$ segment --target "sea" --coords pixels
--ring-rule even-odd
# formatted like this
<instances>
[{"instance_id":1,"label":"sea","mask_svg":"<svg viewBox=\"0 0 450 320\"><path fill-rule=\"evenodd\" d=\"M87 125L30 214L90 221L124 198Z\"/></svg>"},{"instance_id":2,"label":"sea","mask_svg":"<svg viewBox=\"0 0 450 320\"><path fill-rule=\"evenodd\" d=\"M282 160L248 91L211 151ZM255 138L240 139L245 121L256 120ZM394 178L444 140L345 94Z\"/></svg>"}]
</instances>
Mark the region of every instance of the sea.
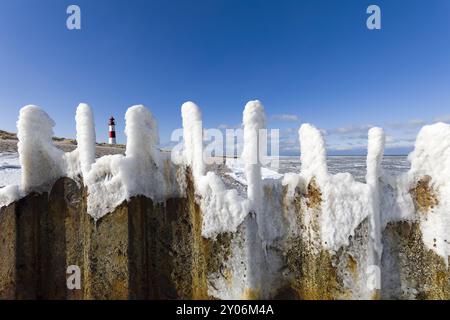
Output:
<instances>
[{"instance_id":1,"label":"sea","mask_svg":"<svg viewBox=\"0 0 450 320\"><path fill-rule=\"evenodd\" d=\"M328 171L332 174L343 172L350 172L357 181L364 182L366 173L366 156L329 156L327 159ZM20 184L21 169L18 154L16 153L0 153L0 188L12 184ZM409 170L410 164L406 156L385 156L382 162L382 166L385 172L395 175ZM282 174L289 172L300 173L300 157L280 157L278 168L272 168L270 169Z\"/></svg>"}]
</instances>

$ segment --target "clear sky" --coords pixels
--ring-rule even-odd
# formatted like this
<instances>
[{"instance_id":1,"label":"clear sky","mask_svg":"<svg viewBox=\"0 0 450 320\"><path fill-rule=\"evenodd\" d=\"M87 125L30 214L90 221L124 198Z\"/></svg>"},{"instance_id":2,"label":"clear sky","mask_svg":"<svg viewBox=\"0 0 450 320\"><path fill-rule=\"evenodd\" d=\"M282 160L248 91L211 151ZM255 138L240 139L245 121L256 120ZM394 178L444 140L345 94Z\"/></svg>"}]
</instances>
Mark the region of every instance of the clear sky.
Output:
<instances>
[{"instance_id":1,"label":"clear sky","mask_svg":"<svg viewBox=\"0 0 450 320\"><path fill-rule=\"evenodd\" d=\"M283 154L292 154L298 151L297 130L301 122L309 122L324 130L330 153L348 154L365 153L367 130L372 124L384 127L388 135L388 153L398 154L409 151L420 126L437 120L450 121L450 0L409 1L315 0L120 0L115 1L53 0L0 0L0 129L14 131L19 109L28 103L43 107L56 122L55 135L69 137L75 137L75 109L79 102L87 102L94 110L98 141L107 141L107 119L112 114L118 119L117 133L119 142L124 142L124 112L132 104L144 104L152 111L159 123L162 144L168 143L172 130L181 126L180 106L184 101L193 100L202 108L205 127L237 127L241 122L243 108L247 100L258 99L264 103L271 128L280 128ZM371 4L379 4L382 14L382 30L368 30L366 26L366 8ZM66 25L66 7L75 3L81 7L81 30L67 30Z\"/></svg>"}]
</instances>

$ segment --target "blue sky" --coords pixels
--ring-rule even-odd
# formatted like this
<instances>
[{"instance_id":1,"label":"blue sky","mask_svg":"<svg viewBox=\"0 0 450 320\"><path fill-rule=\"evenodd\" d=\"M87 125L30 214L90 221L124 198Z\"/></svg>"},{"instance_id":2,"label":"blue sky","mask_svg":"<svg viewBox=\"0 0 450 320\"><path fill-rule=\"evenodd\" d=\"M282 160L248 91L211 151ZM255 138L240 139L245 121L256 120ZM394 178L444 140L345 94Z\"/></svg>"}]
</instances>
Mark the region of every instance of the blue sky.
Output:
<instances>
[{"instance_id":1,"label":"blue sky","mask_svg":"<svg viewBox=\"0 0 450 320\"><path fill-rule=\"evenodd\" d=\"M161 0L81 1L45 0L39 1L0 1L0 129L14 131L19 109L26 104L35 104L43 107L56 122L55 135L75 137L75 109L79 102L89 103L94 109L98 141L107 141L107 118L113 114L118 120L117 131L119 142L124 142L124 113L129 106L142 103L151 110L159 122L161 142L168 143L172 130L181 126L180 105L190 99L202 108L205 127L234 127L240 124L244 105L248 100L261 99L269 119L269 127L281 129L282 150L284 154L295 154L298 149L297 129L302 122L309 122L324 130L330 154L364 154L368 127L375 125L384 127L388 135L387 153L396 154L409 152L420 126L437 120L450 121L450 0L413 1L309 0ZM379 4L382 14L382 29L370 31L366 27L366 8L371 4ZM82 30L70 31L66 28L66 9L72 3L81 7Z\"/></svg>"}]
</instances>

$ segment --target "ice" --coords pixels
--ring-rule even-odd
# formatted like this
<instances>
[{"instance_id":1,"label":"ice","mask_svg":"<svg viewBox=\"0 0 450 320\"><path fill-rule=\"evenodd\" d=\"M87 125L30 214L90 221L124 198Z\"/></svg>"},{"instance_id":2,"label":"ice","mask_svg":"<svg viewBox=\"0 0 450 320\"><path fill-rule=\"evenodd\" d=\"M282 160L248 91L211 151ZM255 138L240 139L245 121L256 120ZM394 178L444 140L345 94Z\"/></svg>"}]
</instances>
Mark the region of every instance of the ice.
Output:
<instances>
[{"instance_id":1,"label":"ice","mask_svg":"<svg viewBox=\"0 0 450 320\"><path fill-rule=\"evenodd\" d=\"M0 179L9 185L0 189L0 207L7 205L14 201L18 200L23 195L33 191L38 192L48 191L56 180L66 174L66 163L63 152L55 147L52 142L54 121L40 108L33 105L27 105L20 110L19 119L17 123L18 135L18 157L20 166L16 164L12 165L8 164L0 166ZM20 182L16 181L20 173ZM5 159L5 155L1 158Z\"/></svg>"},{"instance_id":2,"label":"ice","mask_svg":"<svg viewBox=\"0 0 450 320\"><path fill-rule=\"evenodd\" d=\"M159 153L157 146L159 143L159 134L156 120L150 111L142 105L135 105L128 109L125 115L126 126L125 131L127 138L127 142L125 155L128 157L141 157L151 159L159 164Z\"/></svg>"},{"instance_id":3,"label":"ice","mask_svg":"<svg viewBox=\"0 0 450 320\"><path fill-rule=\"evenodd\" d=\"M385 135L383 129L376 127L369 129L368 136L368 146L367 165L367 169L366 180L367 184L378 187L378 183L382 173L381 168L381 162L383 158L384 149L385 143Z\"/></svg>"},{"instance_id":4,"label":"ice","mask_svg":"<svg viewBox=\"0 0 450 320\"><path fill-rule=\"evenodd\" d=\"M427 176L431 177L430 183L430 187L437 195L437 202L436 206L430 208L430 212L420 215L422 233L424 242L427 247L443 257L445 262L448 263L448 256L450 256L450 243L449 239L450 221L450 125L441 122L433 125L424 126L420 131L417 138L413 152L408 156L411 162L411 169L409 173L411 181L415 184L418 180Z\"/></svg>"},{"instance_id":5,"label":"ice","mask_svg":"<svg viewBox=\"0 0 450 320\"><path fill-rule=\"evenodd\" d=\"M225 174L231 177L235 180L244 185L247 185L247 182L245 168L245 164L241 158L227 158L225 163L227 168L231 170ZM261 167L261 174L262 180L271 179L281 179L284 175L272 169L265 167Z\"/></svg>"},{"instance_id":6,"label":"ice","mask_svg":"<svg viewBox=\"0 0 450 320\"><path fill-rule=\"evenodd\" d=\"M299 133L301 152L301 176L308 184L314 178L321 193L321 214L319 218L320 228L320 234L323 247L336 252L341 246L348 245L349 241L349 237L354 235L355 230L366 217L373 212L372 195L370 187L365 184L357 182L354 179L349 173L339 173L335 175L329 175L327 167L326 158L325 142L321 133L318 129L309 124L303 124L300 128Z\"/></svg>"},{"instance_id":7,"label":"ice","mask_svg":"<svg viewBox=\"0 0 450 320\"><path fill-rule=\"evenodd\" d=\"M242 155L243 162L244 162L247 185L247 196L250 202L250 209L259 212L262 208L263 195L262 184L260 150L261 152L260 130L265 128L266 119L265 118L264 108L258 100L250 101L246 104L243 114L244 140L244 145Z\"/></svg>"},{"instance_id":8,"label":"ice","mask_svg":"<svg viewBox=\"0 0 450 320\"><path fill-rule=\"evenodd\" d=\"M87 176L92 165L95 161L95 152L96 144L95 129L93 115L91 108L86 103L81 103L77 108L75 120L76 120L77 142L77 148L71 152L64 153L64 159L66 166L65 175L81 184L83 177Z\"/></svg>"},{"instance_id":9,"label":"ice","mask_svg":"<svg viewBox=\"0 0 450 320\"><path fill-rule=\"evenodd\" d=\"M77 146L78 153L81 172L85 176L88 174L92 165L95 161L95 156L96 138L93 113L89 105L82 103L78 107L76 113Z\"/></svg>"},{"instance_id":10,"label":"ice","mask_svg":"<svg viewBox=\"0 0 450 320\"><path fill-rule=\"evenodd\" d=\"M199 177L204 174L203 151L203 132L201 111L195 103L191 102L185 102L181 107L182 115L183 130L184 148L183 153L187 165L191 167L194 177Z\"/></svg>"},{"instance_id":11,"label":"ice","mask_svg":"<svg viewBox=\"0 0 450 320\"><path fill-rule=\"evenodd\" d=\"M370 264L373 265L380 265L382 252L381 235L382 231L381 229L380 194L381 190L380 185L380 180L382 173L381 162L383 157L385 144L385 134L383 129L376 127L369 129L368 136L367 174L366 177L367 185L371 188L372 194L372 203L373 207L369 214L371 240L369 243L371 259Z\"/></svg>"},{"instance_id":12,"label":"ice","mask_svg":"<svg viewBox=\"0 0 450 320\"><path fill-rule=\"evenodd\" d=\"M20 184L21 170L20 164L19 157L17 153L0 153L0 188L10 185L16 184L16 185Z\"/></svg>"},{"instance_id":13,"label":"ice","mask_svg":"<svg viewBox=\"0 0 450 320\"><path fill-rule=\"evenodd\" d=\"M347 244L349 238L365 218L370 217L372 249L379 255L381 251L379 237L384 226L390 221L409 220L420 221L425 244L444 258L450 253L448 234L450 219L448 212L450 197L450 130L448 124L440 123L423 127L417 138L414 151L409 156L411 168L406 157L383 157L385 136L382 128L374 128L369 131L368 155L366 160L362 157L327 157L324 140L320 130L309 124L302 125L299 131L301 157L281 158L278 172L261 164L260 151L263 143L258 130L265 128L264 108L259 100L247 102L243 114L244 136L244 151L239 159L226 159L227 177L238 181L247 192L247 196L233 188L229 189L217 172L205 172L203 157L203 131L201 111L192 101L182 104L184 144L183 152L184 164L192 169L196 195L204 216L202 235L213 238L222 232L235 231L252 210L256 215L260 240L266 243L282 236L282 222L275 219L271 212L283 210L280 203L282 186L287 186L287 198L293 200L295 187L302 183L306 185L314 179L320 192L320 233L323 247L334 251ZM92 109L83 103L78 106L76 115L77 150L66 154L54 145L52 139L54 122L42 109L31 104L21 109L18 124L18 155L0 153L0 207L31 191L46 192L60 176L77 179L88 188L88 213L97 219L114 210L116 206L134 196L144 195L157 202L182 193L185 186L177 174L179 168L168 160L157 148L159 141L157 123L150 111L141 105L130 107L125 115L127 143L125 154L105 156L95 161L95 131ZM435 193L438 201L425 216L418 214L410 192L420 179L430 179L430 190Z\"/></svg>"},{"instance_id":14,"label":"ice","mask_svg":"<svg viewBox=\"0 0 450 320\"><path fill-rule=\"evenodd\" d=\"M55 147L52 142L54 122L43 109L33 105L29 105L22 108L20 111L19 119L17 123L18 133L18 149L20 162L22 170L21 181L21 188L27 193L31 191L47 191L58 178L64 176L66 171L66 163L64 160L64 152Z\"/></svg>"},{"instance_id":15,"label":"ice","mask_svg":"<svg viewBox=\"0 0 450 320\"><path fill-rule=\"evenodd\" d=\"M326 178L328 174L326 159L326 154L325 143L321 133L319 130L310 124L303 124L299 130L299 134L301 154L301 171L302 173L308 181L314 177L319 180L327 179Z\"/></svg>"},{"instance_id":16,"label":"ice","mask_svg":"<svg viewBox=\"0 0 450 320\"><path fill-rule=\"evenodd\" d=\"M22 192L19 187L21 176L21 169L20 164L19 157L17 153L0 153L0 208L6 206L20 198L22 196Z\"/></svg>"},{"instance_id":17,"label":"ice","mask_svg":"<svg viewBox=\"0 0 450 320\"><path fill-rule=\"evenodd\" d=\"M0 189L0 208L1 208L10 204L22 197L24 194L22 190L20 189L18 185L8 185L8 186L1 188Z\"/></svg>"},{"instance_id":18,"label":"ice","mask_svg":"<svg viewBox=\"0 0 450 320\"><path fill-rule=\"evenodd\" d=\"M206 175L201 177L198 182L198 192L201 196L200 204L203 212L203 218L202 235L208 238L215 238L219 233L228 232L235 232L249 212L249 204L247 200L241 198L236 190L232 189L226 189L225 185L218 175L209 171Z\"/></svg>"},{"instance_id":19,"label":"ice","mask_svg":"<svg viewBox=\"0 0 450 320\"><path fill-rule=\"evenodd\" d=\"M361 182L366 182L366 164L367 156L327 156L326 162L327 162L328 171L330 174L345 173L347 172L352 174L356 181ZM385 155L382 160L381 165L384 174L395 175L399 175L406 172L410 169L410 163L407 158L407 156L387 156ZM300 157L296 156L280 156L279 161L279 168L275 171L280 174L284 174L292 172L299 172L301 166L300 161Z\"/></svg>"},{"instance_id":20,"label":"ice","mask_svg":"<svg viewBox=\"0 0 450 320\"><path fill-rule=\"evenodd\" d=\"M182 113L184 148L183 153L185 164L191 168L200 206L203 214L202 235L208 238L215 238L220 232L235 232L246 216L249 211L249 204L247 200L240 197L237 191L232 189L228 189L220 177L215 172L209 172L204 176L203 149L203 134L201 112L197 105L192 102L187 102L183 104L181 109Z\"/></svg>"},{"instance_id":21,"label":"ice","mask_svg":"<svg viewBox=\"0 0 450 320\"><path fill-rule=\"evenodd\" d=\"M450 177L450 125L442 122L431 125L424 126L420 131L417 137L414 150L409 156L409 160L411 161L411 169L410 171L414 178L420 178L426 175L430 175L437 185L446 185Z\"/></svg>"},{"instance_id":22,"label":"ice","mask_svg":"<svg viewBox=\"0 0 450 320\"><path fill-rule=\"evenodd\" d=\"M125 201L134 196L141 195L147 196L157 202L163 200L167 194L172 195L171 184L165 178L171 178L163 175L162 163L159 152L155 147L159 139L155 120L149 110L140 104L129 108L126 113L125 118L126 125L125 132L127 136L127 145L125 155L111 155L102 157L95 162L85 180L88 191L88 213L95 219L99 219Z\"/></svg>"},{"instance_id":23,"label":"ice","mask_svg":"<svg viewBox=\"0 0 450 320\"><path fill-rule=\"evenodd\" d=\"M264 108L259 100L247 102L243 112L244 146L242 155L226 159L225 165L210 166L217 172L207 172L203 159L203 128L201 110L192 102L186 102L181 107L184 143L180 165L169 162L170 155L158 149L159 138L156 120L151 112L142 105L130 106L125 115L127 143L124 155L110 155L95 159L95 131L92 109L86 104L79 104L76 115L77 150L65 154L52 143L54 121L41 109L30 105L21 109L18 124L19 154L0 154L0 207L7 205L32 191L46 192L59 177L70 177L87 187L87 211L96 221L124 202L139 194L161 203L171 197L186 196L186 167L191 169L196 202L201 207L202 237L214 239L221 233L234 233L228 258L224 263L234 274L230 283L223 275L217 274L210 292L217 297L235 298L245 294L245 289L259 291L264 298L283 280L280 271L284 266L286 242L291 234L308 238L304 243L318 250L328 250L333 254L350 244L350 240L365 220L369 222L370 237L362 236L364 242L356 257L360 269L380 264L382 231L387 223L395 221L419 222L425 245L447 261L450 250L448 239L450 227L450 125L441 123L426 126L419 132L414 151L409 155L410 165L406 157L384 157L385 134L381 128L373 128L369 131L367 157L327 157L324 139L320 130L309 124L302 125L299 130L301 157L281 157L279 169L265 167L261 162L262 151L266 142L258 133L267 126ZM419 212L410 192L422 180L429 181L429 190L438 201L425 212ZM238 189L226 179L235 181L242 189ZM296 190L301 192L301 197L297 198ZM361 296L366 297L366 292L361 291ZM309 205L310 200L317 202Z\"/></svg>"}]
</instances>

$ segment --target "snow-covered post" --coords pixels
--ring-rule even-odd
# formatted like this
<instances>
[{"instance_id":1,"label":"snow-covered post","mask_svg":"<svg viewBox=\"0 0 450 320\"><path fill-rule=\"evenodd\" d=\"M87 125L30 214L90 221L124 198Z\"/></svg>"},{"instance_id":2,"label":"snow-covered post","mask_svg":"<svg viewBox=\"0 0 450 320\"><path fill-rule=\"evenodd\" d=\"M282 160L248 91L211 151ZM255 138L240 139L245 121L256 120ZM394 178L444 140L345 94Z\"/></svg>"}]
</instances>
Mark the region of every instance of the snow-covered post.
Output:
<instances>
[{"instance_id":1,"label":"snow-covered post","mask_svg":"<svg viewBox=\"0 0 450 320\"><path fill-rule=\"evenodd\" d=\"M314 177L318 180L319 184L327 177L328 173L326 159L326 153L325 142L321 133L317 128L310 124L303 124L299 130L299 135L301 154L301 171L305 176L308 182Z\"/></svg>"},{"instance_id":2,"label":"snow-covered post","mask_svg":"<svg viewBox=\"0 0 450 320\"><path fill-rule=\"evenodd\" d=\"M126 157L149 158L157 164L158 164L158 158L155 147L159 142L159 135L156 121L151 112L147 108L142 105L135 105L128 109L125 115L125 119L126 123L125 132L127 139L126 149L125 153Z\"/></svg>"},{"instance_id":3,"label":"snow-covered post","mask_svg":"<svg viewBox=\"0 0 450 320\"><path fill-rule=\"evenodd\" d=\"M92 165L95 161L96 136L95 131L94 119L92 110L89 105L81 102L77 108L76 115L77 145L77 147L79 158L80 166L83 177L86 177Z\"/></svg>"},{"instance_id":4,"label":"snow-covered post","mask_svg":"<svg viewBox=\"0 0 450 320\"><path fill-rule=\"evenodd\" d=\"M427 125L422 128L418 134L413 152L408 157L411 163L411 171L413 178L417 179L421 178L425 175L429 175L439 184L444 184L449 181L450 175L450 124L439 122L432 125Z\"/></svg>"},{"instance_id":5,"label":"snow-covered post","mask_svg":"<svg viewBox=\"0 0 450 320\"><path fill-rule=\"evenodd\" d=\"M374 127L369 130L368 135L367 173L366 176L366 181L372 190L373 198L372 197L373 207L369 217L370 225L370 232L371 238L369 241L369 266L372 268L377 267L376 272L379 272L380 268L382 248L381 237L381 232L380 191L379 180L381 176L381 162L383 157L385 144L385 134L382 128ZM376 281L379 282L379 274L375 275L371 275L377 277ZM374 287L370 290L381 289L378 287Z\"/></svg>"},{"instance_id":6,"label":"snow-covered post","mask_svg":"<svg viewBox=\"0 0 450 320\"><path fill-rule=\"evenodd\" d=\"M182 106L182 118L183 128L184 148L183 152L186 163L191 168L194 179L200 177L204 174L203 151L203 137L202 116L199 108L194 102L185 102Z\"/></svg>"},{"instance_id":7,"label":"snow-covered post","mask_svg":"<svg viewBox=\"0 0 450 320\"><path fill-rule=\"evenodd\" d=\"M55 147L52 142L54 122L45 111L38 107L33 105L27 105L20 110L19 119L17 123L18 133L18 146L19 158L22 169L21 185L24 192L37 191L47 191L53 182L64 175L64 167L63 152Z\"/></svg>"},{"instance_id":8,"label":"snow-covered post","mask_svg":"<svg viewBox=\"0 0 450 320\"><path fill-rule=\"evenodd\" d=\"M249 215L245 221L245 240L246 244L245 255L247 259L245 269L245 287L243 299L257 299L261 297L262 284L265 267L263 244L258 235L260 232L258 226L258 221L263 220L263 192L260 154L262 141L260 141L260 130L265 128L265 117L264 108L258 100L247 102L244 109L243 116L243 129L244 143L242 156L247 183L247 194L249 209L250 212L254 212L256 216Z\"/></svg>"},{"instance_id":9,"label":"snow-covered post","mask_svg":"<svg viewBox=\"0 0 450 320\"><path fill-rule=\"evenodd\" d=\"M427 247L443 257L448 267L450 252L450 124L440 122L436 124L424 126L420 131L417 137L414 150L408 157L411 163L410 176L413 188L417 190L420 183L423 187L422 190L414 195L414 197L420 211L429 213L425 215L419 213L422 234L424 243Z\"/></svg>"},{"instance_id":10,"label":"snow-covered post","mask_svg":"<svg viewBox=\"0 0 450 320\"><path fill-rule=\"evenodd\" d=\"M429 299L433 300L450 299L450 270L449 266L450 256L450 124L437 123L424 126L418 134L413 151L408 156L412 167L409 171L390 183L396 190L397 194L402 193L401 203L397 200L394 207L396 211L400 211L400 215L389 215L390 211L383 211L383 218L387 218L388 223L383 232L382 276L387 290L383 290L386 298L403 299Z\"/></svg>"},{"instance_id":11,"label":"snow-covered post","mask_svg":"<svg viewBox=\"0 0 450 320\"><path fill-rule=\"evenodd\" d=\"M257 100L254 101L249 101L246 105L243 114L244 138L244 146L242 155L245 165L245 170L247 182L247 193L250 204L250 210L260 211L262 204L263 191L262 187L261 166L259 151L261 149L259 135L260 129L265 129L265 114L263 105Z\"/></svg>"},{"instance_id":12,"label":"snow-covered post","mask_svg":"<svg viewBox=\"0 0 450 320\"><path fill-rule=\"evenodd\" d=\"M368 135L368 145L367 166L366 183L372 186L379 186L379 179L381 175L381 162L384 154L385 138L384 130L378 127L374 127L369 130Z\"/></svg>"}]
</instances>

